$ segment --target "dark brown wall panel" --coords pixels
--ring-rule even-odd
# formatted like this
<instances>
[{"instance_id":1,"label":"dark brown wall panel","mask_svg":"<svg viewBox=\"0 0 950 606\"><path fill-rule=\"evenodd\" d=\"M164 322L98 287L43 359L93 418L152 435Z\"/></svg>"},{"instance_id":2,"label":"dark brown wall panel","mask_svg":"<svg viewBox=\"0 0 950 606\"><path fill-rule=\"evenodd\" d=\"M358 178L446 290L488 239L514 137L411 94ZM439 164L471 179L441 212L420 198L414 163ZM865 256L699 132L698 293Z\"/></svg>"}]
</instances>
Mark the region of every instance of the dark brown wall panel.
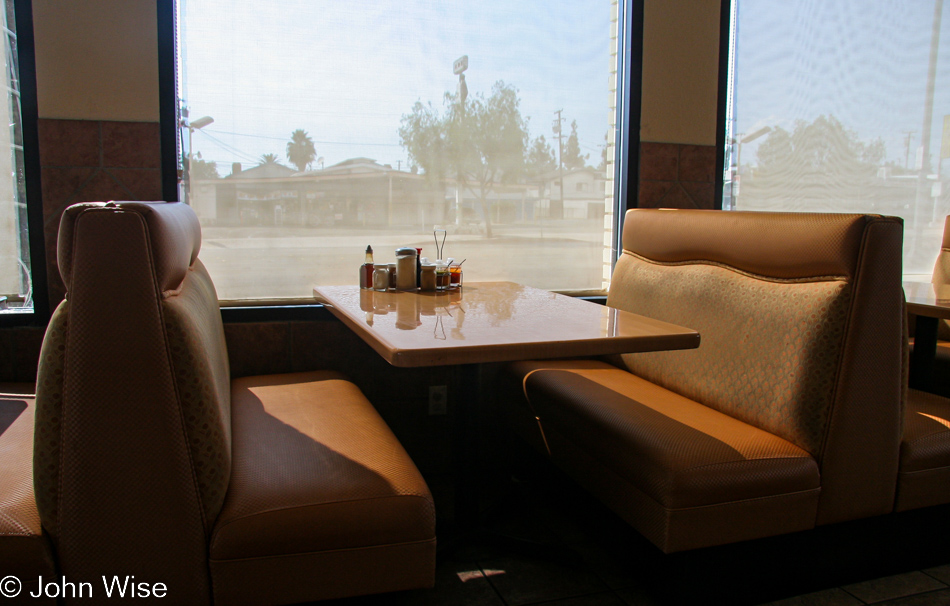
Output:
<instances>
[{"instance_id":1,"label":"dark brown wall panel","mask_svg":"<svg viewBox=\"0 0 950 606\"><path fill-rule=\"evenodd\" d=\"M118 200L147 201L161 199L159 123L155 122L136 122L40 119L38 123L45 238L51 309L63 299L65 293L56 262L56 239L62 211L73 203Z\"/></svg>"},{"instance_id":2,"label":"dark brown wall panel","mask_svg":"<svg viewBox=\"0 0 950 606\"><path fill-rule=\"evenodd\" d=\"M665 143L643 142L640 146L640 173L638 206L642 208L684 208L715 209L716 147L712 146Z\"/></svg>"}]
</instances>

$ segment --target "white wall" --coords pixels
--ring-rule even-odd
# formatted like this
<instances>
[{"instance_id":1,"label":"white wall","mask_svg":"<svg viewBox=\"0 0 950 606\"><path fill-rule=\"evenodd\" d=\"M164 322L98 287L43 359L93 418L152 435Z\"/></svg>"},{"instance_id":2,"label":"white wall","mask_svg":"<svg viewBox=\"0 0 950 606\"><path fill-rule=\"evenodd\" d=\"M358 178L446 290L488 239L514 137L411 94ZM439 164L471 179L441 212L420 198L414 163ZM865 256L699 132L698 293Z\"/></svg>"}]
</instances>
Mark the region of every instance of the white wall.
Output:
<instances>
[{"instance_id":1,"label":"white wall","mask_svg":"<svg viewBox=\"0 0 950 606\"><path fill-rule=\"evenodd\" d=\"M32 0L36 54L38 110L40 118L133 121L159 121L157 25L157 3L153 0Z\"/></svg>"},{"instance_id":2,"label":"white wall","mask_svg":"<svg viewBox=\"0 0 950 606\"><path fill-rule=\"evenodd\" d=\"M717 119L720 0L645 0L644 19L641 136L642 141L704 145L715 145Z\"/></svg>"}]
</instances>

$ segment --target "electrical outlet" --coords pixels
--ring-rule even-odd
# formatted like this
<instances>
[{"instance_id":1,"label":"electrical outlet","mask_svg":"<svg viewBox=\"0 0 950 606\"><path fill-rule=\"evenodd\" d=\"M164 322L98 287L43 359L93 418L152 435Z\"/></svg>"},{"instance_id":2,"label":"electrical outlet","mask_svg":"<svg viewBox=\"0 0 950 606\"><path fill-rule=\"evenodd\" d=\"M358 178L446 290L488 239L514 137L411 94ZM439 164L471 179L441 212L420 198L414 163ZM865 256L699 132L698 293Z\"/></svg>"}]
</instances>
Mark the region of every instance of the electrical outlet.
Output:
<instances>
[{"instance_id":1,"label":"electrical outlet","mask_svg":"<svg viewBox=\"0 0 950 606\"><path fill-rule=\"evenodd\" d=\"M447 414L447 385L429 386L429 401L428 405L429 409L429 415L443 415Z\"/></svg>"}]
</instances>

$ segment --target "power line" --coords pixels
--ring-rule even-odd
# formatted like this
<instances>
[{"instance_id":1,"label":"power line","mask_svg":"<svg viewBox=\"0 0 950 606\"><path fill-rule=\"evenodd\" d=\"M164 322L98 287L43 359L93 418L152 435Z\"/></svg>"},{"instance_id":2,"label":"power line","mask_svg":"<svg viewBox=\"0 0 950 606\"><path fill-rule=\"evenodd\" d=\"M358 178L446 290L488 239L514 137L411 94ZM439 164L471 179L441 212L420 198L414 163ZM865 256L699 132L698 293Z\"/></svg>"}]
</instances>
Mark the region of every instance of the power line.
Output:
<instances>
[{"instance_id":1,"label":"power line","mask_svg":"<svg viewBox=\"0 0 950 606\"><path fill-rule=\"evenodd\" d=\"M202 130L197 131L202 133L213 142L228 151L247 161L255 161L258 160L249 154L218 139L209 133Z\"/></svg>"},{"instance_id":2,"label":"power line","mask_svg":"<svg viewBox=\"0 0 950 606\"><path fill-rule=\"evenodd\" d=\"M402 144L394 143L376 143L352 141L340 141L318 140L313 140L314 143L329 145L354 145L377 146L400 147ZM291 139L288 137L278 137L240 133L207 129L203 129L199 132L213 132L219 134L280 141L285 142Z\"/></svg>"}]
</instances>

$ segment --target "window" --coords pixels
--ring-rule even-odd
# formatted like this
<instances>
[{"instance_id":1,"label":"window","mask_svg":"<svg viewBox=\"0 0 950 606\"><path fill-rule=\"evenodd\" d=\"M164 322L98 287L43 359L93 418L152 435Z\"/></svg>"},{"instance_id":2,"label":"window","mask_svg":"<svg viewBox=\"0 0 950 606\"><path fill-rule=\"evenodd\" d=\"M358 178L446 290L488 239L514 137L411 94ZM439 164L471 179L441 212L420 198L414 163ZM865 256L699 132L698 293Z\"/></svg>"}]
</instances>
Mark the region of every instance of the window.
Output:
<instances>
[{"instance_id":1,"label":"window","mask_svg":"<svg viewBox=\"0 0 950 606\"><path fill-rule=\"evenodd\" d=\"M723 209L880 213L899 216L905 220L904 273L930 276L939 249L944 217L950 212L950 188L947 183L950 131L950 22L941 16L943 0L869 0L865 2L827 2L820 0L733 0L733 4Z\"/></svg>"},{"instance_id":2,"label":"window","mask_svg":"<svg viewBox=\"0 0 950 606\"><path fill-rule=\"evenodd\" d=\"M29 233L26 182L26 156L24 150L24 126L22 117L21 82L19 74L17 28L15 17L17 10L29 10L28 4L5 0L2 17L3 53L6 110L9 128L0 129L0 314L5 316L32 312L34 307L31 251ZM44 237L41 230L38 238Z\"/></svg>"},{"instance_id":3,"label":"window","mask_svg":"<svg viewBox=\"0 0 950 606\"><path fill-rule=\"evenodd\" d=\"M222 300L309 298L315 284L356 284L365 246L372 245L377 263L393 262L398 246L422 247L425 258L437 259L433 230L448 232L442 258L465 259L465 280L510 280L551 290L584 291L605 289L614 258L614 224L619 184L614 168L628 135L619 133L618 86L623 87L622 4L616 0L588 0L566 3L489 1L480 3L411 1L370 3L287 1L263 11L259 2L220 0L178 0L178 76L182 181L180 196L196 210L203 227L202 261L208 266ZM600 189L566 197L558 185L561 173L589 167Z\"/></svg>"}]
</instances>

